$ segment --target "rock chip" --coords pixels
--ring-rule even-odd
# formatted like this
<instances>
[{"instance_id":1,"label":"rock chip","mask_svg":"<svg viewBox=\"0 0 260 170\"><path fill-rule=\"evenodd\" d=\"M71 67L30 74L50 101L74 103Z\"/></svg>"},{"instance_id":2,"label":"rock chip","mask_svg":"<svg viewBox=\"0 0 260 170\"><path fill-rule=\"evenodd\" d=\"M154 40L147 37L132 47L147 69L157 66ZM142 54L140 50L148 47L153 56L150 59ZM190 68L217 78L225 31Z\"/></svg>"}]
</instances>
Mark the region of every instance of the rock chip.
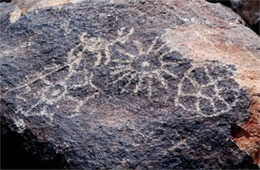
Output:
<instances>
[{"instance_id":1,"label":"rock chip","mask_svg":"<svg viewBox=\"0 0 260 170\"><path fill-rule=\"evenodd\" d=\"M10 22L9 15L12 10L1 13L0 18L6 23L0 33L0 66L1 122L5 132L14 131L26 139L29 148L45 159L53 159L58 156L63 168L105 169L166 169L189 168L258 168L251 157L234 143L232 127L240 126L250 115L248 108L252 94L260 91L259 82L260 66L260 40L250 29L236 22L237 15L223 6L209 3L203 0L189 1L178 0L124 1L97 1L85 0L84 2L34 10L23 15L14 22ZM255 78L249 78L247 72L254 74ZM30 138L35 139L31 143Z\"/></svg>"}]
</instances>

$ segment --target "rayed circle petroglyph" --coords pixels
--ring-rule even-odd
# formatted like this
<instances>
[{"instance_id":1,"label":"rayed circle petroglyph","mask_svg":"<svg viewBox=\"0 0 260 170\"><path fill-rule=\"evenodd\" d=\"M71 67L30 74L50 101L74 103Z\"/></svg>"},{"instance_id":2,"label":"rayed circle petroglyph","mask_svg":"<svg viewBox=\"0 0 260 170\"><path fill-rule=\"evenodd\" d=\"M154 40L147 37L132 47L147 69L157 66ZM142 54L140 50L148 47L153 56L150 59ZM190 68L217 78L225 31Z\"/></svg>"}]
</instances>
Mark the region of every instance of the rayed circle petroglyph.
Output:
<instances>
[{"instance_id":1,"label":"rayed circle petroglyph","mask_svg":"<svg viewBox=\"0 0 260 170\"><path fill-rule=\"evenodd\" d=\"M184 119L198 117L208 117L217 116L229 112L239 99L241 90L236 82L232 79L234 68L228 65L225 66L217 62L211 61L206 61L203 63L199 63L183 58L179 52L171 50L161 39L159 34L151 34L150 40L139 40L134 28L122 28L117 31L118 37L113 40L108 40L101 37L95 37L86 32L82 33L79 39L79 43L68 52L67 64L61 67L57 67L50 72L45 74L41 74L35 79L21 86L10 90L8 93L15 92L18 105L15 113L21 113L27 116L46 116L52 120L55 112L61 110L59 103L66 103L70 105L68 117L76 116L81 112L80 108L88 101L108 94L111 96L122 96L126 99L130 96L138 97L153 103L160 103L156 106L170 113L177 118ZM30 99L34 105L29 107L25 105ZM34 89L34 86L41 87L41 89Z\"/></svg>"}]
</instances>

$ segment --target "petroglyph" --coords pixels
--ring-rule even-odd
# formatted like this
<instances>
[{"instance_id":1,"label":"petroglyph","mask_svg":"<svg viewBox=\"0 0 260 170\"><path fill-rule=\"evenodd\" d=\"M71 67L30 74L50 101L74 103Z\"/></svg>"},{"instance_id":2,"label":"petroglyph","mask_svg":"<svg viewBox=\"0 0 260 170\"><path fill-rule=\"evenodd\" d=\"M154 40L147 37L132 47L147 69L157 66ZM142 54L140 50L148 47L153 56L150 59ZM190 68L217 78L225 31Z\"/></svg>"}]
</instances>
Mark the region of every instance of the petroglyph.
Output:
<instances>
[{"instance_id":1,"label":"petroglyph","mask_svg":"<svg viewBox=\"0 0 260 170\"><path fill-rule=\"evenodd\" d=\"M9 19L14 6L7 10L1 19L5 27L0 36L4 40L0 47L0 84L1 116L4 132L19 133L23 143L28 145L28 149L37 152L42 160L67 164L62 168L83 169L159 169L226 168L249 168L253 167L248 155L239 149L231 139L233 124L239 124L248 118L249 95L235 81L247 68L245 64L238 71L225 59L234 56L239 60L241 52L236 47L243 48L242 53L258 53L254 43L237 37L232 32L244 32L251 40L255 37L238 25L229 25L233 20L234 16L227 13L215 17L216 9L226 10L195 1L188 4L193 10L186 9L187 3L181 4L182 0L168 1L151 1L143 2L123 1L112 3L101 1L87 1L77 4L31 11L12 24ZM213 49L210 43L197 40L196 31L216 44ZM257 61L252 54L249 62ZM240 68L241 63L235 62L235 66ZM196 27L196 24L205 26Z\"/></svg>"},{"instance_id":2,"label":"petroglyph","mask_svg":"<svg viewBox=\"0 0 260 170\"><path fill-rule=\"evenodd\" d=\"M167 68L167 66L176 64L176 61L171 63L166 61L167 55L170 55L173 59L173 60L180 56L177 52L173 52L168 49L165 44L160 41L159 37L155 37L151 45L145 50L142 43L137 40L134 40L133 43L137 51L137 55L132 54L125 48L123 43L128 43L126 42L116 42L112 48L112 56L108 65L110 71L110 75L114 77L111 83L113 84L117 83L122 80L128 80L121 88L120 93L127 92L135 94L145 92L145 94L148 98L152 97L153 93L156 89L155 83L157 82L159 86L163 88L168 89L168 85L166 82L165 74L172 77L172 78L176 78L177 76ZM134 85L131 87L129 86Z\"/></svg>"},{"instance_id":3,"label":"petroglyph","mask_svg":"<svg viewBox=\"0 0 260 170\"><path fill-rule=\"evenodd\" d=\"M81 113L81 107L87 102L92 99L106 95L115 96L120 96L127 101L129 96L142 98L142 99L152 103L152 107L159 107L168 112L172 112L173 116L180 119L188 119L198 117L210 117L217 116L231 111L233 106L235 106L240 92L238 85L232 78L232 73L234 70L232 66L223 66L217 62L209 61L202 63L198 63L184 58L179 52L171 50L166 43L161 40L160 35L152 33L148 35L149 39L140 39L133 28L128 28L124 27L117 31L117 38L110 40L93 36L85 31L79 38L79 43L68 52L67 64L53 69L48 73L39 73L37 78L25 84L10 90L6 93L13 93L17 94L16 99L20 106L16 109L16 113L20 113L26 116L45 116L52 121L55 110L60 110L59 103L69 102L72 107L67 117L73 118ZM34 89L40 85L41 89ZM29 107L27 103L32 103Z\"/></svg>"}]
</instances>

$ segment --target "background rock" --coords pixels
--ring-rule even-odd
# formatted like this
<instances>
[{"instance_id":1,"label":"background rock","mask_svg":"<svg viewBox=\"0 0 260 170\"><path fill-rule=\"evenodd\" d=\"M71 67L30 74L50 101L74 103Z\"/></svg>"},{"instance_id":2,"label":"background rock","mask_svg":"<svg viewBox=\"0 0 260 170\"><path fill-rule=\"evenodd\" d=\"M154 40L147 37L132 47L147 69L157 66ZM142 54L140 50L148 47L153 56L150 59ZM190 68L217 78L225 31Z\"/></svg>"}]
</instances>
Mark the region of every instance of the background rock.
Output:
<instances>
[{"instance_id":1,"label":"background rock","mask_svg":"<svg viewBox=\"0 0 260 170\"><path fill-rule=\"evenodd\" d=\"M0 3L5 2L11 2L11 0L0 0Z\"/></svg>"},{"instance_id":2,"label":"background rock","mask_svg":"<svg viewBox=\"0 0 260 170\"><path fill-rule=\"evenodd\" d=\"M225 5L230 7L242 17L250 26L259 36L260 34L259 26L260 24L260 1L258 0L207 0L210 2L219 2Z\"/></svg>"},{"instance_id":3,"label":"background rock","mask_svg":"<svg viewBox=\"0 0 260 170\"><path fill-rule=\"evenodd\" d=\"M195 1L172 0L164 1L104 1L100 0L36 9L26 13L14 22L10 22L10 14L15 8L10 3L10 9L0 15L6 23L0 34L1 115L2 135L14 133L20 137L27 150L40 159L51 162L59 162L54 167L101 169L120 168L152 169L193 168L257 168L249 154L254 158L256 144L247 145L239 135L241 130L246 128L241 124L249 119L251 110L248 111L251 95L259 93L260 57L259 59L260 40L252 31L237 21L239 17L230 10L218 4L211 4L201 0ZM258 135L251 139L256 140Z\"/></svg>"}]
</instances>

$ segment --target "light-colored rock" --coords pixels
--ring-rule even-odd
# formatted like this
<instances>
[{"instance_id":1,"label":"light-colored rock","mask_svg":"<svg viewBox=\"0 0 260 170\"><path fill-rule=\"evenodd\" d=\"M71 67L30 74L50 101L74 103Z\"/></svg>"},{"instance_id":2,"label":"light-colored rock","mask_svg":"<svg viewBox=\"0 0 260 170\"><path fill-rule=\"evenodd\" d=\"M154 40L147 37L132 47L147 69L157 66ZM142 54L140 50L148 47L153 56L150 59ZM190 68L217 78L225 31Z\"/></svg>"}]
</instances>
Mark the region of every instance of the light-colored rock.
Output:
<instances>
[{"instance_id":1,"label":"light-colored rock","mask_svg":"<svg viewBox=\"0 0 260 170\"><path fill-rule=\"evenodd\" d=\"M31 11L35 9L37 9L51 7L57 6L65 4L70 3L70 0L12 0L12 3L16 5L17 7L21 9L22 13L24 14L29 11Z\"/></svg>"}]
</instances>

